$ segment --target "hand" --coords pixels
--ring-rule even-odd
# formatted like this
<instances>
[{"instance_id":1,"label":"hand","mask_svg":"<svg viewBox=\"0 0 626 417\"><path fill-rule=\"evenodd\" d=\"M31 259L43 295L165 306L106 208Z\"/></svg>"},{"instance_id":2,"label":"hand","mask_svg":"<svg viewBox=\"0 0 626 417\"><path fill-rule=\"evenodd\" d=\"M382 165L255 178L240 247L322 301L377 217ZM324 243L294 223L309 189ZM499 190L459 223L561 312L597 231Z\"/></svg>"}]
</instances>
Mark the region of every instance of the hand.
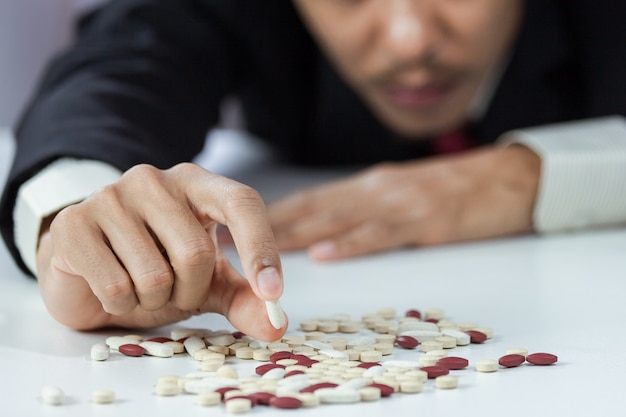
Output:
<instances>
[{"instance_id":1,"label":"hand","mask_svg":"<svg viewBox=\"0 0 626 417\"><path fill-rule=\"evenodd\" d=\"M532 214L538 187L540 164L539 157L526 147L514 145L509 147L488 147L461 154L405 163L387 163L375 166L356 175L332 184L320 186L291 195L269 206L269 215L277 243L282 250L308 249L311 257L317 260L336 260L406 246L423 246L481 239L512 234L529 230L532 225Z\"/></svg>"},{"instance_id":2,"label":"hand","mask_svg":"<svg viewBox=\"0 0 626 417\"><path fill-rule=\"evenodd\" d=\"M181 164L163 172L148 165L138 166L126 172L118 182L95 193L84 201L63 210L52 221L49 232L42 233L37 255L38 276L42 297L51 315L64 324L77 329L91 329L108 326L139 327L153 327L176 322L197 314L214 311L225 315L236 328L256 338L269 341L279 339L287 327L277 330L272 327L267 316L264 300L275 300L280 297L283 287L280 259L262 200L251 188L211 173L193 164ZM232 267L219 248L215 232L218 223L228 226L235 242L247 281Z\"/></svg>"}]
</instances>

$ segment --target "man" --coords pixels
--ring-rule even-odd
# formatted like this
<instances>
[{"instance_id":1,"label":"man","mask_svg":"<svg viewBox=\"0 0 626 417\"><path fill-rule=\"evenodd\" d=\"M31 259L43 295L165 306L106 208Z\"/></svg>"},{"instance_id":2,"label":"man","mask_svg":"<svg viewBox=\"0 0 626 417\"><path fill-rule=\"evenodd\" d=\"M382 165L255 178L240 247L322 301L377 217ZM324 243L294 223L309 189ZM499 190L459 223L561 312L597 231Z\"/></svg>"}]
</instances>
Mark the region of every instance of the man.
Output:
<instances>
[{"instance_id":1,"label":"man","mask_svg":"<svg viewBox=\"0 0 626 417\"><path fill-rule=\"evenodd\" d=\"M481 239L533 230L541 232L623 223L626 219L626 124L622 118L597 118L626 113L625 5L619 2L536 0L265 0L259 3L242 0L118 0L84 21L79 42L50 68L17 133L18 151L2 206L3 235L18 262L38 275L42 296L53 317L79 330L111 325L138 327L165 324L207 311L221 312L242 331L266 340L277 339L285 329L274 329L261 311L264 300L277 300L283 288L278 250L307 248L314 259L332 260L401 247ZM201 149L206 131L218 121L219 102L233 94L240 99L249 131L274 143L287 161L311 164L375 164L358 175L295 195L266 208L254 190L185 162ZM217 223L230 229L249 284L225 261L214 236ZM514 131L493 144L506 131L536 126L544 128ZM569 126L559 122L596 118Z\"/></svg>"}]
</instances>

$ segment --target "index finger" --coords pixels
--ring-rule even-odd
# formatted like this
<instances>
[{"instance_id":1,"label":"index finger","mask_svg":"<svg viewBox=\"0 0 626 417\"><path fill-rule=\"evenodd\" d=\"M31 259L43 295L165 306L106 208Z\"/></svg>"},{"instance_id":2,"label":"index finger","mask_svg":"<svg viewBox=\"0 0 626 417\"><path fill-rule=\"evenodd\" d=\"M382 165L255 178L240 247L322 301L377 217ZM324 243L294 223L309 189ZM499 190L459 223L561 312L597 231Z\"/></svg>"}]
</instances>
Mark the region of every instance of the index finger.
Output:
<instances>
[{"instance_id":1,"label":"index finger","mask_svg":"<svg viewBox=\"0 0 626 417\"><path fill-rule=\"evenodd\" d=\"M209 172L195 165L195 169L179 169L181 184L185 184L186 197L196 216L204 226L213 221L226 225L231 233L240 258L244 273L257 297L266 301L277 301L282 294L283 288L282 269L278 250L268 218L265 205L259 194L252 188L232 180Z\"/></svg>"}]
</instances>

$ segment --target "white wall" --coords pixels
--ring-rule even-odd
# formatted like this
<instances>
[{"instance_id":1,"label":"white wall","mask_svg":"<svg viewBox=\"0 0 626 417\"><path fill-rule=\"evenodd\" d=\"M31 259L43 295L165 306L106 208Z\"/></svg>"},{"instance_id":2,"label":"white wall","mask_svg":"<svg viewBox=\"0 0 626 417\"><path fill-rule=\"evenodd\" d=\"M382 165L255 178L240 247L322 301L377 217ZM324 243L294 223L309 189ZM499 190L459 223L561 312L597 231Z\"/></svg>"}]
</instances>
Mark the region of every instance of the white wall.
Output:
<instances>
[{"instance_id":1,"label":"white wall","mask_svg":"<svg viewBox=\"0 0 626 417\"><path fill-rule=\"evenodd\" d=\"M68 44L72 37L73 17L77 13L103 0L0 0L0 126L13 126L20 112L28 99L45 64L53 54Z\"/></svg>"}]
</instances>

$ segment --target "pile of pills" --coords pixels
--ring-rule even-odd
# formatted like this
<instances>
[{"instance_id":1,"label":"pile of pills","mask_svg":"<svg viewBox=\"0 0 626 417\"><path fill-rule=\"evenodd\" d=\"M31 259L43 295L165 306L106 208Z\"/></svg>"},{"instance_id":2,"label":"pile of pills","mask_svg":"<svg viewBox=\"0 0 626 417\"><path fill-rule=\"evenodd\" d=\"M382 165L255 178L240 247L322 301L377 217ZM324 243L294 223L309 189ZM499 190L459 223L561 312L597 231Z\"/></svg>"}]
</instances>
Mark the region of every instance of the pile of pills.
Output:
<instances>
[{"instance_id":1,"label":"pile of pills","mask_svg":"<svg viewBox=\"0 0 626 417\"><path fill-rule=\"evenodd\" d=\"M286 409L343 403L373 402L396 394L418 394L431 379L436 389L447 390L458 387L459 373L471 367L468 359L452 354L457 347L484 343L494 335L492 329L472 323L456 323L444 320L444 312L440 309L426 310L423 315L417 310L410 310L400 319L393 308L386 308L362 316L360 321L351 320L350 315L340 314L329 318L306 320L300 323L300 334L286 334L280 341L264 343L238 332L197 329L174 329L168 337L143 338L137 335L113 336L91 347L91 358L95 361L106 361L112 353L135 358L146 355L166 358L184 354L197 361L199 370L182 376L164 375L156 383L154 393L159 396L194 395L196 404L203 407L223 405L228 413L244 413L257 405ZM525 348L508 349L499 359L479 360L472 364L476 371L490 373L502 368L513 368L528 363L541 366L557 363L557 356L547 353L529 353ZM258 361L253 375L240 376L231 359ZM63 393L57 388L46 387L41 395L45 403L59 405L63 400ZM91 401L99 403L114 402L115 394L109 391L97 391ZM397 349L416 351L415 360L397 360L392 356Z\"/></svg>"}]
</instances>

